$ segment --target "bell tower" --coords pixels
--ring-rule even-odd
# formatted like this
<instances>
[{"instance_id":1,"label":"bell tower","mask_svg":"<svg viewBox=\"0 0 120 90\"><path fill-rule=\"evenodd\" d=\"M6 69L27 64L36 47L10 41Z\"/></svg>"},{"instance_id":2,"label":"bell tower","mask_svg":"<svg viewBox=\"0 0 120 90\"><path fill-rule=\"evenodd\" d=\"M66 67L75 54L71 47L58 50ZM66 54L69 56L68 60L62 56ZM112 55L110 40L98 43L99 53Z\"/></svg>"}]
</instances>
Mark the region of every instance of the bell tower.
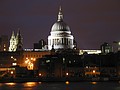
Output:
<instances>
[{"instance_id":1,"label":"bell tower","mask_svg":"<svg viewBox=\"0 0 120 90\"><path fill-rule=\"evenodd\" d=\"M18 32L16 38L17 43L17 47L16 51L22 51L23 50L23 46L22 37L20 31L20 29L18 29Z\"/></svg>"},{"instance_id":2,"label":"bell tower","mask_svg":"<svg viewBox=\"0 0 120 90\"><path fill-rule=\"evenodd\" d=\"M15 45L17 44L15 34L14 36L14 32L13 30L12 35L10 41L9 51L12 52L16 51L17 46Z\"/></svg>"}]
</instances>

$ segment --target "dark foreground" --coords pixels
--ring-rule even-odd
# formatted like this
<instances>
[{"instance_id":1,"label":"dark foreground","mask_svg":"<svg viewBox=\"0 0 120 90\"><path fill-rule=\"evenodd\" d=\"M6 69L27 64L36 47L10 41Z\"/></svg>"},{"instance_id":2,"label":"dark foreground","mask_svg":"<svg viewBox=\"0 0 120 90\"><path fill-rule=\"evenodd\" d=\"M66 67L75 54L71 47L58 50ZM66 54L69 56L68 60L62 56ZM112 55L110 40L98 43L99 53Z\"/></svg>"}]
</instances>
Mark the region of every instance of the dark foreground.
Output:
<instances>
[{"instance_id":1,"label":"dark foreground","mask_svg":"<svg viewBox=\"0 0 120 90\"><path fill-rule=\"evenodd\" d=\"M118 82L71 82L67 83L63 82L56 82L52 83L48 82L50 83L42 82L30 82L18 83L14 83L10 82L12 83L0 83L0 90L120 90L120 83Z\"/></svg>"}]
</instances>

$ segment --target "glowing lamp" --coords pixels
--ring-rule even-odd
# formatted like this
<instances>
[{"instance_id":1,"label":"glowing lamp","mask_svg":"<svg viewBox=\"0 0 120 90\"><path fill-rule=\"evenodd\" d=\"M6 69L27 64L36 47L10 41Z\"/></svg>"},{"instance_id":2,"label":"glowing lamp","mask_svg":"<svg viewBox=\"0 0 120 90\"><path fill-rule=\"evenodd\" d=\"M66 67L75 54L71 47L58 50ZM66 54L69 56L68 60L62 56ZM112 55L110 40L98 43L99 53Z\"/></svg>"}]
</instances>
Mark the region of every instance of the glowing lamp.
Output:
<instances>
[{"instance_id":1,"label":"glowing lamp","mask_svg":"<svg viewBox=\"0 0 120 90\"><path fill-rule=\"evenodd\" d=\"M64 82L68 85L69 83L69 81Z\"/></svg>"},{"instance_id":2,"label":"glowing lamp","mask_svg":"<svg viewBox=\"0 0 120 90\"><path fill-rule=\"evenodd\" d=\"M39 73L39 77L40 76L43 74Z\"/></svg>"},{"instance_id":3,"label":"glowing lamp","mask_svg":"<svg viewBox=\"0 0 120 90\"><path fill-rule=\"evenodd\" d=\"M93 70L93 74L94 73L97 71Z\"/></svg>"},{"instance_id":4,"label":"glowing lamp","mask_svg":"<svg viewBox=\"0 0 120 90\"><path fill-rule=\"evenodd\" d=\"M13 71L9 72L12 74L13 74Z\"/></svg>"},{"instance_id":5,"label":"glowing lamp","mask_svg":"<svg viewBox=\"0 0 120 90\"><path fill-rule=\"evenodd\" d=\"M66 76L70 75L68 74L70 73L66 73Z\"/></svg>"}]
</instances>

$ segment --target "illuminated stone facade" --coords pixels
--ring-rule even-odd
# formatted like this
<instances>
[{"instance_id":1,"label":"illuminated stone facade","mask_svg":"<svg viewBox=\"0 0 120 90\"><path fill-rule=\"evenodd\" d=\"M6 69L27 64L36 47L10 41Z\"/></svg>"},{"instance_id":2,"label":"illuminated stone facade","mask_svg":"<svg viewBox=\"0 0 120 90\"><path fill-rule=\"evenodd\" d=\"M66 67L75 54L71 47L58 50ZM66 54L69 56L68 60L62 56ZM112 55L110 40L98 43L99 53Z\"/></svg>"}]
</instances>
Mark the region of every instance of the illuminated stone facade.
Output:
<instances>
[{"instance_id":1,"label":"illuminated stone facade","mask_svg":"<svg viewBox=\"0 0 120 90\"><path fill-rule=\"evenodd\" d=\"M18 31L17 36L14 35L14 31L12 32L12 36L11 36L9 50L10 52L21 51L23 50L22 46L23 46L22 42L22 38L20 33L20 29L19 32Z\"/></svg>"},{"instance_id":2,"label":"illuminated stone facade","mask_svg":"<svg viewBox=\"0 0 120 90\"><path fill-rule=\"evenodd\" d=\"M74 42L74 38L72 34L71 36L71 32L69 27L63 20L63 16L62 11L60 6L58 17L58 19L56 23L53 24L55 25L53 25L50 33L52 34L48 36L48 48L50 51L53 47L56 51L56 49L73 49L74 47L73 42L74 44L73 40Z\"/></svg>"}]
</instances>

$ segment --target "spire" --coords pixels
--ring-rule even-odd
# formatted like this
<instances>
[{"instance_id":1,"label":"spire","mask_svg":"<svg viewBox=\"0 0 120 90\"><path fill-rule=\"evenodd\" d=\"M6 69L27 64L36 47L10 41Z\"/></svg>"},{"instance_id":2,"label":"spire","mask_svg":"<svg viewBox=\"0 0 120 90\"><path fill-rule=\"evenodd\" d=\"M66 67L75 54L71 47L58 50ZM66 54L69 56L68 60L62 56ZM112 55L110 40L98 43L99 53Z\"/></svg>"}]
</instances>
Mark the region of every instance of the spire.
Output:
<instances>
[{"instance_id":1,"label":"spire","mask_svg":"<svg viewBox=\"0 0 120 90\"><path fill-rule=\"evenodd\" d=\"M18 41L19 42L21 42L22 39L20 31L20 28L18 28L18 30L16 38Z\"/></svg>"},{"instance_id":2,"label":"spire","mask_svg":"<svg viewBox=\"0 0 120 90\"><path fill-rule=\"evenodd\" d=\"M14 31L12 31L12 36L14 36Z\"/></svg>"},{"instance_id":3,"label":"spire","mask_svg":"<svg viewBox=\"0 0 120 90\"><path fill-rule=\"evenodd\" d=\"M63 16L61 6L59 8L58 19L57 21L63 21Z\"/></svg>"},{"instance_id":4,"label":"spire","mask_svg":"<svg viewBox=\"0 0 120 90\"><path fill-rule=\"evenodd\" d=\"M22 46L23 46L21 33L20 32L20 28L18 28L17 37L16 36L17 44L17 51L22 51L23 50Z\"/></svg>"},{"instance_id":5,"label":"spire","mask_svg":"<svg viewBox=\"0 0 120 90\"><path fill-rule=\"evenodd\" d=\"M18 28L17 36L18 36L22 35L20 33L20 28Z\"/></svg>"},{"instance_id":6,"label":"spire","mask_svg":"<svg viewBox=\"0 0 120 90\"><path fill-rule=\"evenodd\" d=\"M10 41L9 51L11 52L16 51L16 40L15 36L14 31L12 31L12 35Z\"/></svg>"},{"instance_id":7,"label":"spire","mask_svg":"<svg viewBox=\"0 0 120 90\"><path fill-rule=\"evenodd\" d=\"M15 38L14 31L12 31L12 34L11 39L14 38Z\"/></svg>"}]
</instances>

